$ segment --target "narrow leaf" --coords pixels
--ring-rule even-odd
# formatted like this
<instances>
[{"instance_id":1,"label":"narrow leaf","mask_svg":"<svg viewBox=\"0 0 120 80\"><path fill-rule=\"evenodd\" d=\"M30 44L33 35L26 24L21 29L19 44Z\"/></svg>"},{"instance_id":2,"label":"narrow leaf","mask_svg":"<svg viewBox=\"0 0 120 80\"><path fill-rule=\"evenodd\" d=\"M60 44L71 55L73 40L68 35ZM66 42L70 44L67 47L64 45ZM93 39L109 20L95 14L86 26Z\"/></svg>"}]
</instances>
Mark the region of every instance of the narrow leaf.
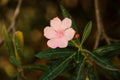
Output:
<instances>
[{"instance_id":1,"label":"narrow leaf","mask_svg":"<svg viewBox=\"0 0 120 80\"><path fill-rule=\"evenodd\" d=\"M16 53L14 54L18 54L18 57L19 55L22 59L23 55L23 44L24 46L23 41L23 36L21 32L16 32L13 38L14 48L16 48Z\"/></svg>"},{"instance_id":2,"label":"narrow leaf","mask_svg":"<svg viewBox=\"0 0 120 80\"><path fill-rule=\"evenodd\" d=\"M20 31L16 31L15 34L18 40L19 40L19 44L21 48L22 52L23 50L24 44L24 40L23 33Z\"/></svg>"},{"instance_id":3,"label":"narrow leaf","mask_svg":"<svg viewBox=\"0 0 120 80\"><path fill-rule=\"evenodd\" d=\"M120 80L120 72L116 71L110 71L106 70L107 72L107 75L112 76L110 77L114 80ZM105 71L105 70L104 70L104 71Z\"/></svg>"},{"instance_id":4,"label":"narrow leaf","mask_svg":"<svg viewBox=\"0 0 120 80\"><path fill-rule=\"evenodd\" d=\"M71 61L68 65L70 66L67 66L65 70L64 69L65 72L69 71L74 68L76 67L75 63Z\"/></svg>"},{"instance_id":5,"label":"narrow leaf","mask_svg":"<svg viewBox=\"0 0 120 80\"><path fill-rule=\"evenodd\" d=\"M14 46L15 54L16 59L19 63L20 64L22 65L23 55L23 36L21 32L16 32L13 37L13 42Z\"/></svg>"},{"instance_id":6,"label":"narrow leaf","mask_svg":"<svg viewBox=\"0 0 120 80\"><path fill-rule=\"evenodd\" d=\"M79 63L80 65L83 61L84 57L81 53L82 52L78 51L75 56L75 60L77 64Z\"/></svg>"},{"instance_id":7,"label":"narrow leaf","mask_svg":"<svg viewBox=\"0 0 120 80\"><path fill-rule=\"evenodd\" d=\"M29 70L45 70L49 67L46 65L40 65L36 64L32 64L30 65L26 65L22 68Z\"/></svg>"},{"instance_id":8,"label":"narrow leaf","mask_svg":"<svg viewBox=\"0 0 120 80\"><path fill-rule=\"evenodd\" d=\"M10 62L19 67L21 65L19 63L14 56L10 56Z\"/></svg>"},{"instance_id":9,"label":"narrow leaf","mask_svg":"<svg viewBox=\"0 0 120 80\"><path fill-rule=\"evenodd\" d=\"M81 46L83 44L90 34L92 29L92 22L91 21L89 22L88 23L85 28L83 32L81 43Z\"/></svg>"},{"instance_id":10,"label":"narrow leaf","mask_svg":"<svg viewBox=\"0 0 120 80\"><path fill-rule=\"evenodd\" d=\"M94 54L91 52L87 50L85 50L85 53L89 56L92 61L93 61L98 65L103 68L110 70L116 71L119 70L114 67L116 66L111 65L111 62L104 58L95 54Z\"/></svg>"},{"instance_id":11,"label":"narrow leaf","mask_svg":"<svg viewBox=\"0 0 120 80\"><path fill-rule=\"evenodd\" d=\"M68 65L69 63L72 59L75 54L74 52L73 54L64 60L54 64L51 66L49 68L40 78L39 80L52 80L65 70L65 69Z\"/></svg>"},{"instance_id":12,"label":"narrow leaf","mask_svg":"<svg viewBox=\"0 0 120 80\"><path fill-rule=\"evenodd\" d=\"M120 49L118 50L112 51L101 56L108 58L108 59L112 59L116 56L119 56L120 54Z\"/></svg>"},{"instance_id":13,"label":"narrow leaf","mask_svg":"<svg viewBox=\"0 0 120 80\"><path fill-rule=\"evenodd\" d=\"M104 56L104 55L108 54L113 51L119 50L120 48L120 43L113 43L113 44L105 46L100 47L94 50L93 53Z\"/></svg>"},{"instance_id":14,"label":"narrow leaf","mask_svg":"<svg viewBox=\"0 0 120 80\"><path fill-rule=\"evenodd\" d=\"M79 65L77 69L75 74L74 75L71 79L72 80L85 80L85 64L86 64L84 60L83 61L81 64L77 64Z\"/></svg>"},{"instance_id":15,"label":"narrow leaf","mask_svg":"<svg viewBox=\"0 0 120 80\"><path fill-rule=\"evenodd\" d=\"M76 53L76 49L68 48L58 48L54 49L50 49L40 52L35 56L39 58L51 59L62 58L67 57L74 53L75 51Z\"/></svg>"},{"instance_id":16,"label":"narrow leaf","mask_svg":"<svg viewBox=\"0 0 120 80\"><path fill-rule=\"evenodd\" d=\"M112 71L101 68L98 68L98 72L104 76L107 80L120 80L120 72L118 71Z\"/></svg>"},{"instance_id":17,"label":"narrow leaf","mask_svg":"<svg viewBox=\"0 0 120 80\"><path fill-rule=\"evenodd\" d=\"M96 71L94 71L92 66L89 66L88 69L88 76L89 80L99 80L98 76L96 75Z\"/></svg>"},{"instance_id":18,"label":"narrow leaf","mask_svg":"<svg viewBox=\"0 0 120 80\"><path fill-rule=\"evenodd\" d=\"M12 40L10 37L10 35L9 35L5 26L2 27L2 32L4 36L4 41L10 54L13 55L14 55L14 49L13 45Z\"/></svg>"}]
</instances>

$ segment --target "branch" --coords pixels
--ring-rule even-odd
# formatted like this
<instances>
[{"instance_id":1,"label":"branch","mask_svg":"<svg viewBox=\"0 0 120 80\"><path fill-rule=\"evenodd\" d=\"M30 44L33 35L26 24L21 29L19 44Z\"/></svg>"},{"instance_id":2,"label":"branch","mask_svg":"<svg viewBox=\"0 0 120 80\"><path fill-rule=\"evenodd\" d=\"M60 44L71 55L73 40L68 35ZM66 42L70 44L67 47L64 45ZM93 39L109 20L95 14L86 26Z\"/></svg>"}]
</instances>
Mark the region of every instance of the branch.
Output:
<instances>
[{"instance_id":1,"label":"branch","mask_svg":"<svg viewBox=\"0 0 120 80\"><path fill-rule=\"evenodd\" d=\"M98 47L101 34L101 26L104 26L102 25L101 24L101 19L100 15L99 8L98 0L94 0L95 12L96 19L97 29L97 33L96 40L94 45L94 49Z\"/></svg>"},{"instance_id":2,"label":"branch","mask_svg":"<svg viewBox=\"0 0 120 80\"><path fill-rule=\"evenodd\" d=\"M94 46L94 50L95 49L98 47L101 35L103 37L107 43L108 44L112 43L110 41L110 39L107 35L103 26L102 18L100 14L99 5L99 0L94 0L95 12L96 19L97 29L97 33L95 42Z\"/></svg>"},{"instance_id":3,"label":"branch","mask_svg":"<svg viewBox=\"0 0 120 80\"><path fill-rule=\"evenodd\" d=\"M18 0L18 3L15 10L12 18L11 23L8 29L8 33L12 32L11 31L15 32L15 27L16 19L20 11L21 3L22 5L22 0ZM3 44L4 40L5 39L1 39L0 42L0 46Z\"/></svg>"},{"instance_id":4,"label":"branch","mask_svg":"<svg viewBox=\"0 0 120 80\"><path fill-rule=\"evenodd\" d=\"M20 11L21 3L22 5L22 0L18 0L18 3L14 13L12 19L11 23L8 29L8 31L9 33L12 29L14 33L15 31L15 27L16 19Z\"/></svg>"}]
</instances>

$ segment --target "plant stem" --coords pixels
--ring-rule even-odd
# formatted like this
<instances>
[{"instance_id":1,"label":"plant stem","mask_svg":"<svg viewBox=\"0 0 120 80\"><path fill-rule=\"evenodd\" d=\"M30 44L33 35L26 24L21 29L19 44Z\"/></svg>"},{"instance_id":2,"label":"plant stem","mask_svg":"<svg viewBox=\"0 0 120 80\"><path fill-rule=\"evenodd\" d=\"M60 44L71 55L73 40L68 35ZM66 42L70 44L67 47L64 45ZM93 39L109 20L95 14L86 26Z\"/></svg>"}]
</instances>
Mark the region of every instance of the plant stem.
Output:
<instances>
[{"instance_id":1,"label":"plant stem","mask_svg":"<svg viewBox=\"0 0 120 80\"><path fill-rule=\"evenodd\" d=\"M73 40L70 41L76 46L74 47L78 47L76 48L81 49L83 48L79 45Z\"/></svg>"},{"instance_id":2,"label":"plant stem","mask_svg":"<svg viewBox=\"0 0 120 80\"><path fill-rule=\"evenodd\" d=\"M84 52L84 50L81 45L78 44L73 40L70 41L75 45L76 48L77 46L78 50L79 51L80 51L82 55L86 58L87 58L87 56Z\"/></svg>"},{"instance_id":3,"label":"plant stem","mask_svg":"<svg viewBox=\"0 0 120 80\"><path fill-rule=\"evenodd\" d=\"M16 30L15 28L16 20L20 12L20 9L22 4L22 0L18 0L18 3L14 12L12 18L10 25L8 28L8 33L11 33L11 30L13 34ZM1 39L0 42L0 46L4 43L4 39Z\"/></svg>"},{"instance_id":4,"label":"plant stem","mask_svg":"<svg viewBox=\"0 0 120 80\"><path fill-rule=\"evenodd\" d=\"M71 41L75 46L76 47L78 48L78 52L79 50L84 57L84 60L87 60L85 61L92 65L93 63L89 57L85 52L85 48L84 50L81 45L77 44L74 40L71 40Z\"/></svg>"}]
</instances>

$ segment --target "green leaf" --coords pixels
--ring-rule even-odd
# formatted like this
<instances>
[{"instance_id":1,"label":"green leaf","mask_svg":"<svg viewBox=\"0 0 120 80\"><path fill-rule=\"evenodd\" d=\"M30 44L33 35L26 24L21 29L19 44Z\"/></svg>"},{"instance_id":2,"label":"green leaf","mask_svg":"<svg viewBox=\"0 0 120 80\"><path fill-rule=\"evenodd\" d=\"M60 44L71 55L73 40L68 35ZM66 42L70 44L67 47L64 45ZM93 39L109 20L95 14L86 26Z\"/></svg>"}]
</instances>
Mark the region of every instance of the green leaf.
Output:
<instances>
[{"instance_id":1,"label":"green leaf","mask_svg":"<svg viewBox=\"0 0 120 80\"><path fill-rule=\"evenodd\" d=\"M68 65L64 71L66 71L66 72L71 70L72 69L76 67L76 64L72 61L68 64L69 66Z\"/></svg>"},{"instance_id":2,"label":"green leaf","mask_svg":"<svg viewBox=\"0 0 120 80\"><path fill-rule=\"evenodd\" d=\"M54 64L51 66L49 68L40 78L39 80L52 80L65 70L65 69L68 65L72 59L73 57L76 53L73 53L73 54L64 60Z\"/></svg>"},{"instance_id":3,"label":"green leaf","mask_svg":"<svg viewBox=\"0 0 120 80\"><path fill-rule=\"evenodd\" d=\"M84 59L81 64L78 64L78 67L74 75L71 79L72 80L85 80L85 67L86 63Z\"/></svg>"},{"instance_id":4,"label":"green leaf","mask_svg":"<svg viewBox=\"0 0 120 80\"><path fill-rule=\"evenodd\" d=\"M81 43L81 46L83 44L90 34L92 29L92 22L91 21L89 22L88 23L85 28L83 32Z\"/></svg>"},{"instance_id":5,"label":"green leaf","mask_svg":"<svg viewBox=\"0 0 120 80\"><path fill-rule=\"evenodd\" d=\"M89 66L88 69L88 76L89 80L99 80L98 76L96 75L96 71L93 70L93 66Z\"/></svg>"},{"instance_id":6,"label":"green leaf","mask_svg":"<svg viewBox=\"0 0 120 80\"><path fill-rule=\"evenodd\" d=\"M109 53L120 49L120 43L116 43L109 45L100 47L94 50L93 52L94 54L98 54L103 56L107 54L109 55Z\"/></svg>"},{"instance_id":7,"label":"green leaf","mask_svg":"<svg viewBox=\"0 0 120 80\"><path fill-rule=\"evenodd\" d=\"M108 58L108 59L112 59L116 56L119 56L120 54L120 49L118 50L112 51L101 56Z\"/></svg>"},{"instance_id":8,"label":"green leaf","mask_svg":"<svg viewBox=\"0 0 120 80\"><path fill-rule=\"evenodd\" d=\"M14 56L10 56L10 62L19 67L21 65L19 63Z\"/></svg>"},{"instance_id":9,"label":"green leaf","mask_svg":"<svg viewBox=\"0 0 120 80\"><path fill-rule=\"evenodd\" d=\"M68 47L69 46L75 47L75 46L70 40L68 43Z\"/></svg>"},{"instance_id":10,"label":"green leaf","mask_svg":"<svg viewBox=\"0 0 120 80\"><path fill-rule=\"evenodd\" d=\"M110 70L117 71L119 69L114 68L116 67L112 65L114 64L111 65L111 62L104 58L93 53L87 50L85 50L85 52L89 57L92 61L93 61L98 65L103 68Z\"/></svg>"},{"instance_id":11,"label":"green leaf","mask_svg":"<svg viewBox=\"0 0 120 80\"><path fill-rule=\"evenodd\" d=\"M120 80L120 72L116 71L110 71L106 70L107 72L107 76L108 74L112 79L113 80ZM105 70L104 70L104 71L105 71Z\"/></svg>"},{"instance_id":12,"label":"green leaf","mask_svg":"<svg viewBox=\"0 0 120 80\"><path fill-rule=\"evenodd\" d=\"M104 76L107 80L120 80L120 72L118 71L112 71L108 70L101 68L103 69L99 68L98 67L98 72Z\"/></svg>"},{"instance_id":13,"label":"green leaf","mask_svg":"<svg viewBox=\"0 0 120 80\"><path fill-rule=\"evenodd\" d=\"M80 53L82 52L78 51L75 56L75 61L78 65L79 62L81 64L83 62L84 56Z\"/></svg>"},{"instance_id":14,"label":"green leaf","mask_svg":"<svg viewBox=\"0 0 120 80\"><path fill-rule=\"evenodd\" d=\"M35 56L39 58L51 59L64 58L69 56L75 52L76 52L76 49L72 48L74 49L70 48L58 48L54 49L50 49L40 52Z\"/></svg>"},{"instance_id":15,"label":"green leaf","mask_svg":"<svg viewBox=\"0 0 120 80\"><path fill-rule=\"evenodd\" d=\"M6 26L2 27L2 32L4 36L4 41L10 54L13 55L14 55L14 49L13 45L12 40L10 37L10 36L7 31L6 27L4 27Z\"/></svg>"},{"instance_id":16,"label":"green leaf","mask_svg":"<svg viewBox=\"0 0 120 80\"><path fill-rule=\"evenodd\" d=\"M46 65L40 65L36 64L32 64L30 65L26 65L22 68L29 70L45 70L49 67Z\"/></svg>"},{"instance_id":17,"label":"green leaf","mask_svg":"<svg viewBox=\"0 0 120 80\"><path fill-rule=\"evenodd\" d=\"M19 39L17 35L14 35L13 39L14 45L16 47L14 47L16 50L15 54L18 54L21 60L23 58L23 54L22 47L20 43Z\"/></svg>"},{"instance_id":18,"label":"green leaf","mask_svg":"<svg viewBox=\"0 0 120 80\"><path fill-rule=\"evenodd\" d=\"M61 10L64 17L67 18L65 17L72 19L72 26L74 30L75 28L75 31L78 31L74 21L72 17L66 9L61 5L60 6Z\"/></svg>"}]
</instances>

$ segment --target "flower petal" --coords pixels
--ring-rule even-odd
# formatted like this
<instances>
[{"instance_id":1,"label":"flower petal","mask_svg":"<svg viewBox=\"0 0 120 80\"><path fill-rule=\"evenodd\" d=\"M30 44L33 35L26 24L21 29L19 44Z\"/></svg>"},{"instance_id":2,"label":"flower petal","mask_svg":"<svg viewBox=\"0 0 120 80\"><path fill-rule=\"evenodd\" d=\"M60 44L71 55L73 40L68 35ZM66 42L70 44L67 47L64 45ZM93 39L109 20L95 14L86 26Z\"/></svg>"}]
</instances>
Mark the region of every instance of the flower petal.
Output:
<instances>
[{"instance_id":1,"label":"flower petal","mask_svg":"<svg viewBox=\"0 0 120 80\"><path fill-rule=\"evenodd\" d=\"M50 39L52 40L48 40L47 45L51 48L57 48L58 46L56 42L56 39Z\"/></svg>"},{"instance_id":2,"label":"flower petal","mask_svg":"<svg viewBox=\"0 0 120 80\"><path fill-rule=\"evenodd\" d=\"M66 40L70 40L74 37L75 33L75 30L71 28L70 28L66 30L65 31L64 36Z\"/></svg>"},{"instance_id":3,"label":"flower petal","mask_svg":"<svg viewBox=\"0 0 120 80\"><path fill-rule=\"evenodd\" d=\"M57 17L53 18L50 22L50 26L54 28L56 30L58 30L60 28L61 24L61 20Z\"/></svg>"},{"instance_id":4,"label":"flower petal","mask_svg":"<svg viewBox=\"0 0 120 80\"><path fill-rule=\"evenodd\" d=\"M61 38L59 39L58 39L57 43L59 48L63 48L67 47L68 43L68 42L65 38Z\"/></svg>"},{"instance_id":5,"label":"flower petal","mask_svg":"<svg viewBox=\"0 0 120 80\"><path fill-rule=\"evenodd\" d=\"M57 33L55 31L52 27L46 27L44 30L44 36L49 39L55 38Z\"/></svg>"},{"instance_id":6,"label":"flower petal","mask_svg":"<svg viewBox=\"0 0 120 80\"><path fill-rule=\"evenodd\" d=\"M62 24L61 25L62 29L64 29L64 30L71 27L72 23L71 19L67 18L66 18L62 20Z\"/></svg>"}]
</instances>

